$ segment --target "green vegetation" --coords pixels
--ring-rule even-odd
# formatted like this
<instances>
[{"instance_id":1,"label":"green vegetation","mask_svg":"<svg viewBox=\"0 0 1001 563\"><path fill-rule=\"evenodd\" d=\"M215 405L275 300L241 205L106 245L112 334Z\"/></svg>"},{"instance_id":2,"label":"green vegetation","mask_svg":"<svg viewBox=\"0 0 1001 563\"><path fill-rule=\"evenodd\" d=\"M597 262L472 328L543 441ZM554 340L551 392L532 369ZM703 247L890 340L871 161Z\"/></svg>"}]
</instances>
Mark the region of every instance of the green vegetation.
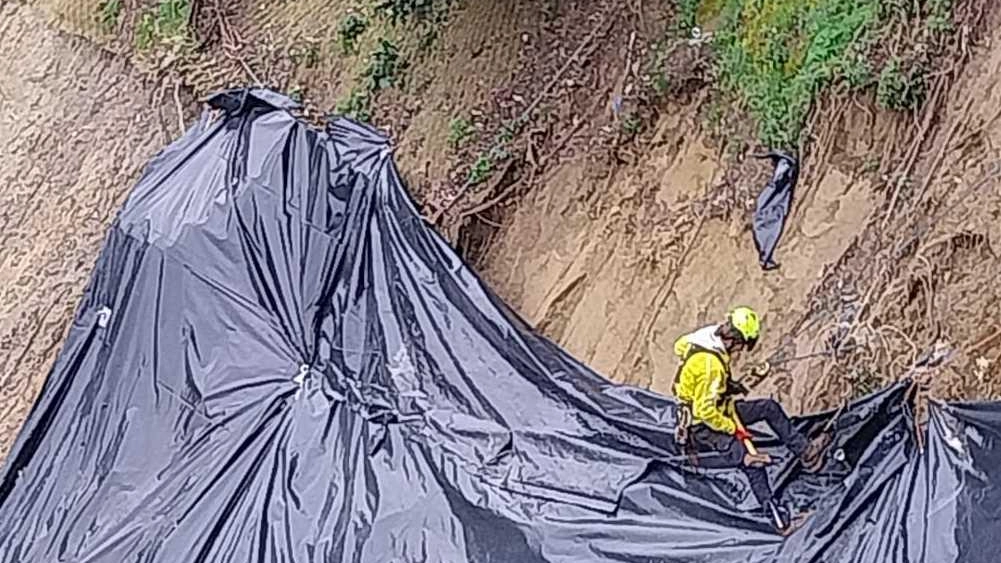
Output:
<instances>
[{"instance_id":1,"label":"green vegetation","mask_svg":"<svg viewBox=\"0 0 1001 563\"><path fill-rule=\"evenodd\" d=\"M875 80L873 65L868 55L869 46L859 43L855 43L846 53L844 59L844 64L841 69L841 77L848 86L853 90L861 90L873 84Z\"/></svg>"},{"instance_id":2,"label":"green vegetation","mask_svg":"<svg viewBox=\"0 0 1001 563\"><path fill-rule=\"evenodd\" d=\"M158 0L156 7L151 11L143 13L137 28L135 38L137 50L144 51L149 49L158 43L181 43L189 39L189 31L188 27L191 14L191 6L189 0Z\"/></svg>"},{"instance_id":3,"label":"green vegetation","mask_svg":"<svg viewBox=\"0 0 1001 563\"><path fill-rule=\"evenodd\" d=\"M627 136L632 137L636 136L641 131L642 121L637 115L631 113L624 117L621 123L622 130Z\"/></svg>"},{"instance_id":4,"label":"green vegetation","mask_svg":"<svg viewBox=\"0 0 1001 563\"><path fill-rule=\"evenodd\" d=\"M675 27L677 32L684 36L689 36L693 27L709 22L720 15L724 10L724 5L730 0L676 0L677 4L677 15Z\"/></svg>"},{"instance_id":5,"label":"green vegetation","mask_svg":"<svg viewBox=\"0 0 1001 563\"><path fill-rule=\"evenodd\" d=\"M510 158L511 154L508 146L513 140L519 126L517 119L504 125L495 137L493 146L488 150L481 153L474 162L469 171L467 183L472 186L480 184L490 178L496 170L497 163Z\"/></svg>"},{"instance_id":6,"label":"green vegetation","mask_svg":"<svg viewBox=\"0 0 1001 563\"><path fill-rule=\"evenodd\" d=\"M706 121L712 129L717 130L722 127L725 111L723 104L718 98L710 102L704 114Z\"/></svg>"},{"instance_id":7,"label":"green vegetation","mask_svg":"<svg viewBox=\"0 0 1001 563\"><path fill-rule=\"evenodd\" d=\"M338 40L342 53L347 54L357 54L357 40L368 28L368 21L361 15L352 11L338 24Z\"/></svg>"},{"instance_id":8,"label":"green vegetation","mask_svg":"<svg viewBox=\"0 0 1001 563\"><path fill-rule=\"evenodd\" d=\"M653 84L655 91L659 94L663 94L667 92L669 87L670 87L670 83L667 77L667 74L663 72L658 72L654 74Z\"/></svg>"},{"instance_id":9,"label":"green vegetation","mask_svg":"<svg viewBox=\"0 0 1001 563\"><path fill-rule=\"evenodd\" d=\"M723 8L723 26L715 40L722 88L744 103L757 124L760 139L773 147L795 145L814 98L822 88L855 72L853 46L875 31L879 13L879 0L730 0Z\"/></svg>"},{"instance_id":10,"label":"green vegetation","mask_svg":"<svg viewBox=\"0 0 1001 563\"><path fill-rule=\"evenodd\" d=\"M650 74L653 80L652 84L655 92L659 95L663 95L667 92L671 85L668 74L665 70L665 62L667 58L666 43L662 40L656 44L653 51L652 62L650 68Z\"/></svg>"},{"instance_id":11,"label":"green vegetation","mask_svg":"<svg viewBox=\"0 0 1001 563\"><path fill-rule=\"evenodd\" d=\"M117 28L120 19L122 6L121 0L102 0L98 5L98 21L102 29L105 33L109 33L113 31Z\"/></svg>"},{"instance_id":12,"label":"green vegetation","mask_svg":"<svg viewBox=\"0 0 1001 563\"><path fill-rule=\"evenodd\" d=\"M420 32L418 45L421 50L428 50L437 39L441 26L447 22L453 0L384 0L375 6L376 14L387 20L394 26L405 24L418 28Z\"/></svg>"},{"instance_id":13,"label":"green vegetation","mask_svg":"<svg viewBox=\"0 0 1001 563\"><path fill-rule=\"evenodd\" d=\"M136 29L135 36L136 48L141 51L146 51L152 47L156 39L156 34L155 17L150 13L144 13Z\"/></svg>"},{"instance_id":14,"label":"green vegetation","mask_svg":"<svg viewBox=\"0 0 1001 563\"><path fill-rule=\"evenodd\" d=\"M342 114L364 122L371 121L372 116L371 111L371 95L366 91L359 88L354 88L350 92L347 98L342 100L337 103L335 110L338 114Z\"/></svg>"},{"instance_id":15,"label":"green vegetation","mask_svg":"<svg viewBox=\"0 0 1001 563\"><path fill-rule=\"evenodd\" d=\"M878 390L882 385L878 374L871 370L863 368L858 368L849 375L848 380L852 388L852 398L857 398L865 396Z\"/></svg>"},{"instance_id":16,"label":"green vegetation","mask_svg":"<svg viewBox=\"0 0 1001 563\"><path fill-rule=\"evenodd\" d=\"M448 144L454 149L458 149L473 132L472 125L467 118L454 118L449 125L449 129Z\"/></svg>"},{"instance_id":17,"label":"green vegetation","mask_svg":"<svg viewBox=\"0 0 1001 563\"><path fill-rule=\"evenodd\" d=\"M689 30L696 25L698 12L701 4L701 0L678 0L678 26L681 31Z\"/></svg>"},{"instance_id":18,"label":"green vegetation","mask_svg":"<svg viewBox=\"0 0 1001 563\"><path fill-rule=\"evenodd\" d=\"M485 153L480 155L474 163L469 172L467 183L474 186L481 183L490 177L494 169L494 159L490 153Z\"/></svg>"},{"instance_id":19,"label":"green vegetation","mask_svg":"<svg viewBox=\"0 0 1001 563\"><path fill-rule=\"evenodd\" d=\"M371 105L376 95L382 90L402 84L402 73L407 67L406 61L401 58L398 47L388 39L380 38L378 47L371 53L368 63L361 76L361 84L352 89L347 99L341 100L336 107L337 113L350 116L361 121L370 121L372 117Z\"/></svg>"},{"instance_id":20,"label":"green vegetation","mask_svg":"<svg viewBox=\"0 0 1001 563\"><path fill-rule=\"evenodd\" d=\"M492 147L480 153L469 169L466 183L470 186L475 186L481 184L490 178L497 169L497 164L511 157L509 146L514 139L523 122L517 119L509 121L503 125L494 137ZM467 120L461 118L452 120L450 127L449 144L457 148L472 132L471 126Z\"/></svg>"},{"instance_id":21,"label":"green vegetation","mask_svg":"<svg viewBox=\"0 0 1001 563\"><path fill-rule=\"evenodd\" d=\"M952 30L953 26L952 22L953 4L953 0L928 0L928 14L927 25L929 30L933 33L944 33Z\"/></svg>"},{"instance_id":22,"label":"green vegetation","mask_svg":"<svg viewBox=\"0 0 1001 563\"><path fill-rule=\"evenodd\" d=\"M401 59L398 47L392 42L382 37L376 49L370 56L368 65L363 73L367 88L374 93L380 90L402 84L402 73L407 67L406 62Z\"/></svg>"},{"instance_id":23,"label":"green vegetation","mask_svg":"<svg viewBox=\"0 0 1001 563\"><path fill-rule=\"evenodd\" d=\"M504 154L501 156L506 156L508 150L503 146L505 145L513 140L518 130L523 123L515 119L514 121L507 123L502 127L495 140L495 144L498 148L496 149Z\"/></svg>"},{"instance_id":24,"label":"green vegetation","mask_svg":"<svg viewBox=\"0 0 1001 563\"><path fill-rule=\"evenodd\" d=\"M926 95L926 72L920 64L915 62L908 64L898 57L890 59L880 74L877 87L877 104L886 109L901 111L913 110L921 105Z\"/></svg>"},{"instance_id":25,"label":"green vegetation","mask_svg":"<svg viewBox=\"0 0 1001 563\"><path fill-rule=\"evenodd\" d=\"M377 16L393 25L407 24L420 32L417 44L422 49L429 47L437 37L438 29L447 19L453 0L381 0L369 10L351 12L338 24L337 41L342 52L349 55L357 53L360 37L372 28L372 23L364 14ZM370 121L372 117L372 105L380 91L393 87L402 87L408 65L397 44L386 37L380 37L375 48L369 55L367 63L359 78L360 83L351 90L347 97L336 105L335 111L362 121ZM405 37L397 37L407 45L414 45Z\"/></svg>"},{"instance_id":26,"label":"green vegetation","mask_svg":"<svg viewBox=\"0 0 1001 563\"><path fill-rule=\"evenodd\" d=\"M930 39L953 28L953 0L677 0L677 28L687 31L694 26L711 22L714 28L712 41L720 90L726 100L743 107L755 122L759 139L768 145L790 147L798 142L801 129L816 98L825 88L838 84L857 90L877 84L877 96L882 107L897 110L908 110L919 106L924 99L928 72L924 64L893 58L883 65L876 62L883 59L888 49L880 44L892 24L926 25ZM659 93L667 92L670 78L657 71L653 73L653 87ZM655 70L662 66L663 46L655 50Z\"/></svg>"},{"instance_id":27,"label":"green vegetation","mask_svg":"<svg viewBox=\"0 0 1001 563\"><path fill-rule=\"evenodd\" d=\"M446 16L451 4L451 0L384 0L375 6L376 12L396 25L403 22L413 21L424 22L431 20L439 20Z\"/></svg>"}]
</instances>

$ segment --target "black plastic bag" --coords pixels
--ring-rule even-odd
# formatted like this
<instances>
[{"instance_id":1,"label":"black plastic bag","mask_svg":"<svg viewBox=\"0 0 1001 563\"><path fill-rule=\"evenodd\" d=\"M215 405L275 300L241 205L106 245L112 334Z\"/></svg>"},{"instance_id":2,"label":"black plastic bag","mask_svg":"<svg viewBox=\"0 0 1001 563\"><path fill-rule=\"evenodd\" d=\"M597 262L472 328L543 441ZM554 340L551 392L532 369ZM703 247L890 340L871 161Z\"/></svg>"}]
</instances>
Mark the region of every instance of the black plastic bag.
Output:
<instances>
[{"instance_id":1,"label":"black plastic bag","mask_svg":"<svg viewBox=\"0 0 1001 563\"><path fill-rule=\"evenodd\" d=\"M781 151L773 151L763 155L756 155L756 158L769 158L775 166L772 177L758 197L753 223L754 239L762 269L769 270L778 268L779 264L774 261L774 253L784 230L786 220L791 208L793 195L798 177L798 164L795 158Z\"/></svg>"}]
</instances>

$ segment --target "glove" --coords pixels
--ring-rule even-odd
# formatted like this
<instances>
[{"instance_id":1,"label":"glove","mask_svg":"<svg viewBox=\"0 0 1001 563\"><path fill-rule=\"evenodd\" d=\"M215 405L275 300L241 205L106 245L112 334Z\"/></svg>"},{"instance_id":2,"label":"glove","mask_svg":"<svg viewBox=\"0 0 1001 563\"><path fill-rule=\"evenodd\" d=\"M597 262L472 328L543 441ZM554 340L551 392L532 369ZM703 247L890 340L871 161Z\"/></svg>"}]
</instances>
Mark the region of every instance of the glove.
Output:
<instances>
[{"instance_id":1,"label":"glove","mask_svg":"<svg viewBox=\"0 0 1001 563\"><path fill-rule=\"evenodd\" d=\"M739 381L732 380L728 383L727 394L731 396L739 396L746 395L750 392L747 387Z\"/></svg>"},{"instance_id":2,"label":"glove","mask_svg":"<svg viewBox=\"0 0 1001 563\"><path fill-rule=\"evenodd\" d=\"M739 441L742 442L746 440L750 440L753 436L746 429L739 426L736 426L733 436Z\"/></svg>"},{"instance_id":3,"label":"glove","mask_svg":"<svg viewBox=\"0 0 1001 563\"><path fill-rule=\"evenodd\" d=\"M725 391L721 395L721 399L732 401L734 397L746 395L750 392L745 385L738 381L730 380L727 384Z\"/></svg>"},{"instance_id":4,"label":"glove","mask_svg":"<svg viewBox=\"0 0 1001 563\"><path fill-rule=\"evenodd\" d=\"M750 467L762 467L771 464L771 459L769 455L761 453L757 454L746 453L743 459L744 464Z\"/></svg>"}]
</instances>

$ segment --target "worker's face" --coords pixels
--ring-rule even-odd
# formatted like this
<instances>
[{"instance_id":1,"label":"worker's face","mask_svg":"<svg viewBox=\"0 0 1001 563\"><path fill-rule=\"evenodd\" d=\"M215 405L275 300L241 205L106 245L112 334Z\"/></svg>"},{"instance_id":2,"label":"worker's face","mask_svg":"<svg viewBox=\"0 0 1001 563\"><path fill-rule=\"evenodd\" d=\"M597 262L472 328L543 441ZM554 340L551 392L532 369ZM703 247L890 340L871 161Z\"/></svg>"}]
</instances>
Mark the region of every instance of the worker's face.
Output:
<instances>
[{"instance_id":1,"label":"worker's face","mask_svg":"<svg viewBox=\"0 0 1001 563\"><path fill-rule=\"evenodd\" d=\"M744 341L733 327L726 323L721 327L722 329L719 334L728 354L733 355L742 351L745 347Z\"/></svg>"},{"instance_id":2,"label":"worker's face","mask_svg":"<svg viewBox=\"0 0 1001 563\"><path fill-rule=\"evenodd\" d=\"M729 343L727 343L727 350L730 355L733 356L745 350L746 349L746 345L742 339L736 338L731 338Z\"/></svg>"}]
</instances>

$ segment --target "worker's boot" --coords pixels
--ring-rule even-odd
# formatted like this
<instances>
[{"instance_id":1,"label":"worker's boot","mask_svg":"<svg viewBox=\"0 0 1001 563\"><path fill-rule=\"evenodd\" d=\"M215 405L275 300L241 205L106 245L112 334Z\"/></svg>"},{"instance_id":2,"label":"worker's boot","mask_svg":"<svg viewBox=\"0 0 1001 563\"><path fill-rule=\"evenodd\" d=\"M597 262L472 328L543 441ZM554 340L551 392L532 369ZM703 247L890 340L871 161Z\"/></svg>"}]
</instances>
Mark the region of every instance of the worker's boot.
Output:
<instances>
[{"instance_id":1,"label":"worker's boot","mask_svg":"<svg viewBox=\"0 0 1001 563\"><path fill-rule=\"evenodd\" d=\"M824 460L824 453L832 438L830 433L825 432L811 440L807 447L803 452L800 457L804 470L810 473L815 473L822 468Z\"/></svg>"}]
</instances>

